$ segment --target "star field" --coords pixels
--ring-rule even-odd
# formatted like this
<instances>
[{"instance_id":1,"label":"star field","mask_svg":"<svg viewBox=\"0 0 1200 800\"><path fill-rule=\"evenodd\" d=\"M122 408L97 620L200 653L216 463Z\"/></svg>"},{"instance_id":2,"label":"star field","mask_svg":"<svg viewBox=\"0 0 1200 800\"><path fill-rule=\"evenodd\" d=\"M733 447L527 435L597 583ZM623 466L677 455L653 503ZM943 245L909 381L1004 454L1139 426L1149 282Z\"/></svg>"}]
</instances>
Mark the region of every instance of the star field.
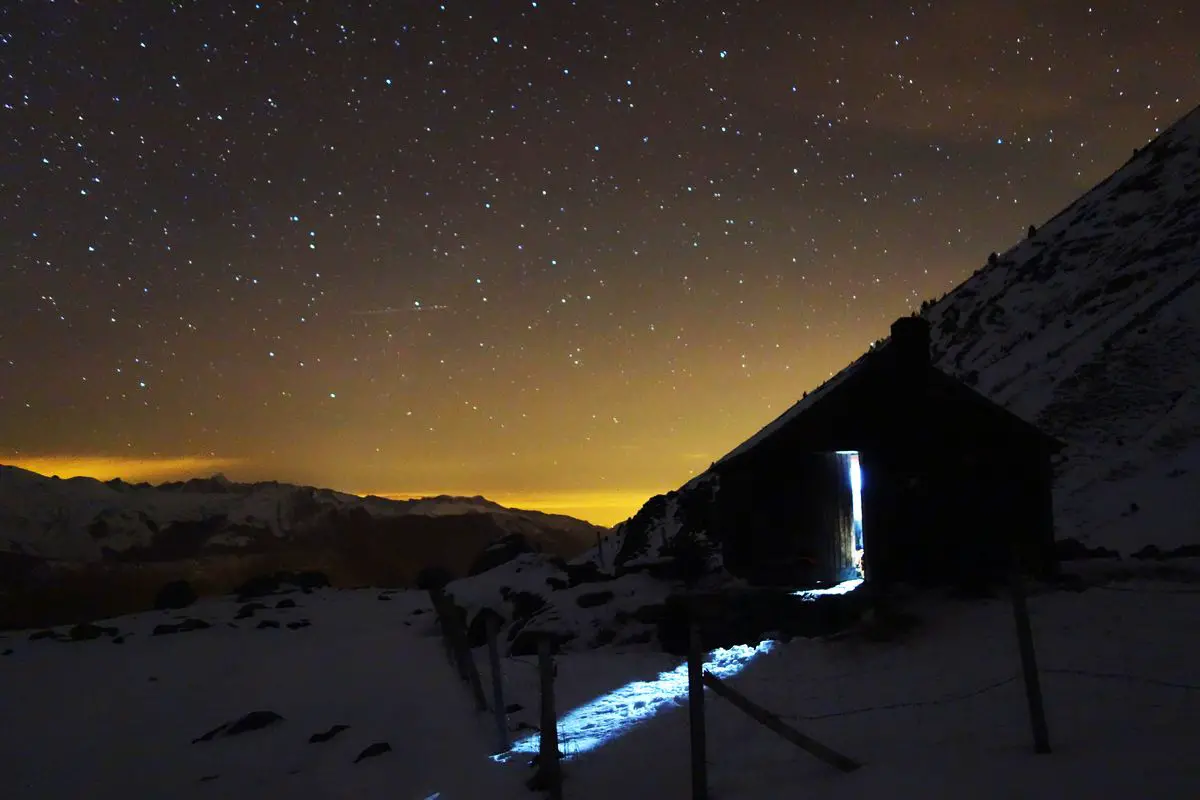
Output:
<instances>
[{"instance_id":1,"label":"star field","mask_svg":"<svg viewBox=\"0 0 1200 800\"><path fill-rule=\"evenodd\" d=\"M945 292L1126 160L1131 151L1200 101L1200 14L1187 3L975 2L921 4L637 1L67 3L25 0L0 9L0 461L39 467L86 463L92 474L165 477L221 469L233 478L301 481L360 493L471 493L610 523L695 474L886 333L890 320Z\"/></svg>"}]
</instances>

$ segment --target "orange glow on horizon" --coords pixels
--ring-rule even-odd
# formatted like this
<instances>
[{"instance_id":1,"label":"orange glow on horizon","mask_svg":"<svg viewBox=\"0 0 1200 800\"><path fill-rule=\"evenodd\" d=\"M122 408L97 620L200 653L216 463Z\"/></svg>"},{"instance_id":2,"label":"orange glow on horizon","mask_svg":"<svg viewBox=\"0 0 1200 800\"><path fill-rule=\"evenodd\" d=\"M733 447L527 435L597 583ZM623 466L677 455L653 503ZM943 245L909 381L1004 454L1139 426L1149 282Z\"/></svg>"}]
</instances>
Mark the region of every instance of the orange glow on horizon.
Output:
<instances>
[{"instance_id":1,"label":"orange glow on horizon","mask_svg":"<svg viewBox=\"0 0 1200 800\"><path fill-rule=\"evenodd\" d=\"M539 511L544 513L566 515L606 527L610 527L629 518L651 497L669 489L622 489L617 490L573 491L526 493L459 491L399 492L351 492L360 496L372 495L394 500L415 500L443 495L469 497L480 496L506 507L517 510Z\"/></svg>"},{"instance_id":2,"label":"orange glow on horizon","mask_svg":"<svg viewBox=\"0 0 1200 800\"><path fill-rule=\"evenodd\" d=\"M48 476L56 476L60 478L89 477L104 481L118 478L131 483L179 480L201 475L211 476L214 472L241 464L241 459L198 456L161 457L122 457L83 455L43 455L15 457L0 459L1 463Z\"/></svg>"},{"instance_id":3,"label":"orange glow on horizon","mask_svg":"<svg viewBox=\"0 0 1200 800\"><path fill-rule=\"evenodd\" d=\"M87 477L102 481L118 478L130 483L171 481L210 476L219 471L246 465L244 459L193 456L140 458L85 455L41 455L0 458L0 463L45 475L62 478ZM648 498L669 489L572 490L516 493L510 491L436 490L417 492L357 491L347 492L360 496L372 495L394 500L423 499L442 495L468 497L481 496L504 507L571 516L595 524L609 527L632 516ZM246 478L230 476L230 480L252 480Z\"/></svg>"}]
</instances>

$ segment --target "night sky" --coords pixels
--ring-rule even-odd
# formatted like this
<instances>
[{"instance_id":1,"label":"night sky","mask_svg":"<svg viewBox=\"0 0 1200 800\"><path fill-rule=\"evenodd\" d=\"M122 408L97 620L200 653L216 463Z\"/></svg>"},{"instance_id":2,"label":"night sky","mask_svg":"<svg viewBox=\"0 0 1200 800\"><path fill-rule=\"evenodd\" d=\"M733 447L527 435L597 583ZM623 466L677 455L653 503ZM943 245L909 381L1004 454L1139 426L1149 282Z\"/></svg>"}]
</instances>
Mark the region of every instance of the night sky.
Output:
<instances>
[{"instance_id":1,"label":"night sky","mask_svg":"<svg viewBox=\"0 0 1200 800\"><path fill-rule=\"evenodd\" d=\"M284 479L361 493L472 494L610 523L633 512L649 495L679 486L884 335L890 320L947 291L1125 161L1133 150L1200 101L1200 11L1190 2L1128 3L990 0L953 3L490 0L363 2L9 2L0 10L0 461L56 473L157 480L222 471L233 479Z\"/></svg>"}]
</instances>

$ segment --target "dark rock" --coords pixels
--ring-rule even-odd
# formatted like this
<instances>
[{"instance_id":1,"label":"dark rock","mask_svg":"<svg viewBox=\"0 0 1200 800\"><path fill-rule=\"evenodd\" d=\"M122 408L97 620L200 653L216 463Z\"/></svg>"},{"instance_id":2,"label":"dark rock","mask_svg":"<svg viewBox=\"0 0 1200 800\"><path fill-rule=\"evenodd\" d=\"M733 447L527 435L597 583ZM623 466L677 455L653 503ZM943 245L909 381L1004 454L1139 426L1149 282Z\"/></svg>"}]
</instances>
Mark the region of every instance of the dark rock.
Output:
<instances>
[{"instance_id":1,"label":"dark rock","mask_svg":"<svg viewBox=\"0 0 1200 800\"><path fill-rule=\"evenodd\" d=\"M518 703L509 703L505 708L505 713L511 714L516 713L524 709L524 706Z\"/></svg>"},{"instance_id":2,"label":"dark rock","mask_svg":"<svg viewBox=\"0 0 1200 800\"><path fill-rule=\"evenodd\" d=\"M534 552L533 548L525 537L518 533L512 533L497 540L487 547L474 561L468 571L468 576L474 576L490 570L507 563L521 555Z\"/></svg>"},{"instance_id":3,"label":"dark rock","mask_svg":"<svg viewBox=\"0 0 1200 800\"><path fill-rule=\"evenodd\" d=\"M309 743L322 743L332 739L343 731L349 729L348 725L337 724L332 726L329 730L311 735L309 739Z\"/></svg>"},{"instance_id":4,"label":"dark rock","mask_svg":"<svg viewBox=\"0 0 1200 800\"><path fill-rule=\"evenodd\" d=\"M596 583L614 580L615 576L609 573L603 572L595 562L587 561L577 564L566 564L565 569L570 589L582 583Z\"/></svg>"},{"instance_id":5,"label":"dark rock","mask_svg":"<svg viewBox=\"0 0 1200 800\"><path fill-rule=\"evenodd\" d=\"M219 778L219 775L214 774L212 775L205 775L198 779L198 782L207 782L215 780Z\"/></svg>"},{"instance_id":6,"label":"dark rock","mask_svg":"<svg viewBox=\"0 0 1200 800\"><path fill-rule=\"evenodd\" d=\"M257 629L276 628L276 629L280 628L280 622L273 620L261 620L256 627Z\"/></svg>"},{"instance_id":7,"label":"dark rock","mask_svg":"<svg viewBox=\"0 0 1200 800\"><path fill-rule=\"evenodd\" d=\"M1055 556L1060 561L1082 560L1100 558L1120 558L1119 553L1104 547L1090 547L1079 540L1074 538L1055 540Z\"/></svg>"},{"instance_id":8,"label":"dark rock","mask_svg":"<svg viewBox=\"0 0 1200 800\"><path fill-rule=\"evenodd\" d=\"M56 639L60 638L60 634L52 630L42 630L29 635L29 641L35 641L43 639Z\"/></svg>"},{"instance_id":9,"label":"dark rock","mask_svg":"<svg viewBox=\"0 0 1200 800\"><path fill-rule=\"evenodd\" d=\"M283 599L276 603L275 608L277 609L294 608L298 606L295 601L289 598L290 599Z\"/></svg>"},{"instance_id":10,"label":"dark rock","mask_svg":"<svg viewBox=\"0 0 1200 800\"><path fill-rule=\"evenodd\" d=\"M623 638L622 644L646 644L652 642L655 638L655 633L649 630L645 630L631 634Z\"/></svg>"},{"instance_id":11,"label":"dark rock","mask_svg":"<svg viewBox=\"0 0 1200 800\"><path fill-rule=\"evenodd\" d=\"M331 581L326 573L313 570L286 573L281 576L281 583L291 585L298 589L311 591L317 589L331 587Z\"/></svg>"},{"instance_id":12,"label":"dark rock","mask_svg":"<svg viewBox=\"0 0 1200 800\"><path fill-rule=\"evenodd\" d=\"M179 609L189 606L197 600L197 594L189 582L185 580L177 580L165 583L155 596L154 606L155 610Z\"/></svg>"},{"instance_id":13,"label":"dark rock","mask_svg":"<svg viewBox=\"0 0 1200 800\"><path fill-rule=\"evenodd\" d=\"M125 640L124 636L117 636L112 639L112 643L120 645L120 644L124 644Z\"/></svg>"},{"instance_id":14,"label":"dark rock","mask_svg":"<svg viewBox=\"0 0 1200 800\"><path fill-rule=\"evenodd\" d=\"M428 612L430 609L418 608L412 611L411 614L415 616L416 615L420 615Z\"/></svg>"},{"instance_id":15,"label":"dark rock","mask_svg":"<svg viewBox=\"0 0 1200 800\"><path fill-rule=\"evenodd\" d=\"M608 628L601 628L596 634L593 640L594 646L600 647L612 643L617 638L617 634L615 630Z\"/></svg>"},{"instance_id":16,"label":"dark rock","mask_svg":"<svg viewBox=\"0 0 1200 800\"><path fill-rule=\"evenodd\" d=\"M614 620L619 623L633 621L645 624L657 625L667 613L666 605L662 604L651 604L639 607L631 611L618 610L614 615Z\"/></svg>"},{"instance_id":17,"label":"dark rock","mask_svg":"<svg viewBox=\"0 0 1200 800\"><path fill-rule=\"evenodd\" d=\"M602 605L611 601L614 597L613 591L598 591L579 595L576 599L576 604L581 608L590 608Z\"/></svg>"},{"instance_id":18,"label":"dark rock","mask_svg":"<svg viewBox=\"0 0 1200 800\"><path fill-rule=\"evenodd\" d=\"M568 580L554 576L546 577L546 583L549 588L553 590L560 591L569 588L570 584Z\"/></svg>"},{"instance_id":19,"label":"dark rock","mask_svg":"<svg viewBox=\"0 0 1200 800\"><path fill-rule=\"evenodd\" d=\"M375 757L391 751L391 746L386 742L377 742L370 745L366 748L355 758L353 763L357 763L365 759Z\"/></svg>"},{"instance_id":20,"label":"dark rock","mask_svg":"<svg viewBox=\"0 0 1200 800\"><path fill-rule=\"evenodd\" d=\"M155 636L186 632L210 628L212 626L206 621L194 618L189 618L175 624L166 623L155 626L151 635Z\"/></svg>"},{"instance_id":21,"label":"dark rock","mask_svg":"<svg viewBox=\"0 0 1200 800\"><path fill-rule=\"evenodd\" d=\"M1065 572L1061 572L1054 576L1052 580L1055 586L1066 591L1079 592L1086 591L1090 586L1086 580L1081 576Z\"/></svg>"},{"instance_id":22,"label":"dark rock","mask_svg":"<svg viewBox=\"0 0 1200 800\"><path fill-rule=\"evenodd\" d=\"M240 602L279 593L289 586L301 589L307 593L313 589L331 586L327 574L317 571L278 571L274 573L253 576L235 590Z\"/></svg>"},{"instance_id":23,"label":"dark rock","mask_svg":"<svg viewBox=\"0 0 1200 800\"><path fill-rule=\"evenodd\" d=\"M76 624L71 628L68 635L71 641L85 641L99 638L105 634L106 630L100 626L89 623Z\"/></svg>"},{"instance_id":24,"label":"dark rock","mask_svg":"<svg viewBox=\"0 0 1200 800\"><path fill-rule=\"evenodd\" d=\"M1140 559L1167 560L1185 558L1193 558L1200 557L1200 544L1190 544L1181 546L1165 551L1155 545L1147 545L1132 555L1132 557Z\"/></svg>"},{"instance_id":25,"label":"dark rock","mask_svg":"<svg viewBox=\"0 0 1200 800\"><path fill-rule=\"evenodd\" d=\"M244 605L240 608L235 616L235 619L245 619L253 617L255 613L260 610L264 610L268 607L266 605L258 602L252 602Z\"/></svg>"},{"instance_id":26,"label":"dark rock","mask_svg":"<svg viewBox=\"0 0 1200 800\"><path fill-rule=\"evenodd\" d=\"M8 656L12 654L13 654L14 650L11 648L6 648L1 654L0 652L0 656Z\"/></svg>"},{"instance_id":27,"label":"dark rock","mask_svg":"<svg viewBox=\"0 0 1200 800\"><path fill-rule=\"evenodd\" d=\"M295 621L287 623L286 628L293 630L308 627L312 624L308 619L303 619L301 620Z\"/></svg>"},{"instance_id":28,"label":"dark rock","mask_svg":"<svg viewBox=\"0 0 1200 800\"><path fill-rule=\"evenodd\" d=\"M390 595L386 594L381 594L377 596L377 600L382 601L389 601L392 599Z\"/></svg>"},{"instance_id":29,"label":"dark rock","mask_svg":"<svg viewBox=\"0 0 1200 800\"><path fill-rule=\"evenodd\" d=\"M1132 558L1143 559L1153 559L1158 560L1163 558L1164 554L1162 549L1155 545L1151 544L1145 546L1136 552L1132 554Z\"/></svg>"},{"instance_id":30,"label":"dark rock","mask_svg":"<svg viewBox=\"0 0 1200 800\"><path fill-rule=\"evenodd\" d=\"M284 721L282 716L272 711L265 710L251 712L235 721L225 723L193 740L192 743L206 742L218 737L224 738L262 729Z\"/></svg>"},{"instance_id":31,"label":"dark rock","mask_svg":"<svg viewBox=\"0 0 1200 800\"><path fill-rule=\"evenodd\" d=\"M273 575L263 575L250 578L235 590L239 601L243 601L272 594L279 590L279 579Z\"/></svg>"}]
</instances>

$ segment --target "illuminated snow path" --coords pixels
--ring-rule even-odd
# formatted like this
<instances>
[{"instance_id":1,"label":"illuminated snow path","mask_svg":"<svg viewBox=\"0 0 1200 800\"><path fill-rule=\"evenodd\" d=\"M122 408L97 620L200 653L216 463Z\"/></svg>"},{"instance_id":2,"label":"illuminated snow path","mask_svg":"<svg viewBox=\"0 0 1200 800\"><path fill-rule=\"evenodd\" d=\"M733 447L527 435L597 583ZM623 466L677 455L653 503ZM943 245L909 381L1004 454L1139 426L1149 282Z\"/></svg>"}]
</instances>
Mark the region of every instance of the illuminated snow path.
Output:
<instances>
[{"instance_id":1,"label":"illuminated snow path","mask_svg":"<svg viewBox=\"0 0 1200 800\"><path fill-rule=\"evenodd\" d=\"M859 578L847 580L828 588L818 589L801 590L791 593L795 596L800 597L805 600L814 601L824 596L840 595L847 594L853 591L863 584L863 579Z\"/></svg>"},{"instance_id":2,"label":"illuminated snow path","mask_svg":"<svg viewBox=\"0 0 1200 800\"><path fill-rule=\"evenodd\" d=\"M632 682L571 711L559 720L559 737L568 758L593 750L631 730L634 726L651 718L665 708L675 706L686 699L688 692L687 662L674 669L660 674L656 680ZM774 643L765 640L756 647L740 645L727 649L716 649L709 654L705 663L706 670L719 678L727 678L736 674L759 655L769 652ZM534 734L516 742L508 752L495 756L496 760L507 761L516 754L533 754L538 752L540 734Z\"/></svg>"}]
</instances>

